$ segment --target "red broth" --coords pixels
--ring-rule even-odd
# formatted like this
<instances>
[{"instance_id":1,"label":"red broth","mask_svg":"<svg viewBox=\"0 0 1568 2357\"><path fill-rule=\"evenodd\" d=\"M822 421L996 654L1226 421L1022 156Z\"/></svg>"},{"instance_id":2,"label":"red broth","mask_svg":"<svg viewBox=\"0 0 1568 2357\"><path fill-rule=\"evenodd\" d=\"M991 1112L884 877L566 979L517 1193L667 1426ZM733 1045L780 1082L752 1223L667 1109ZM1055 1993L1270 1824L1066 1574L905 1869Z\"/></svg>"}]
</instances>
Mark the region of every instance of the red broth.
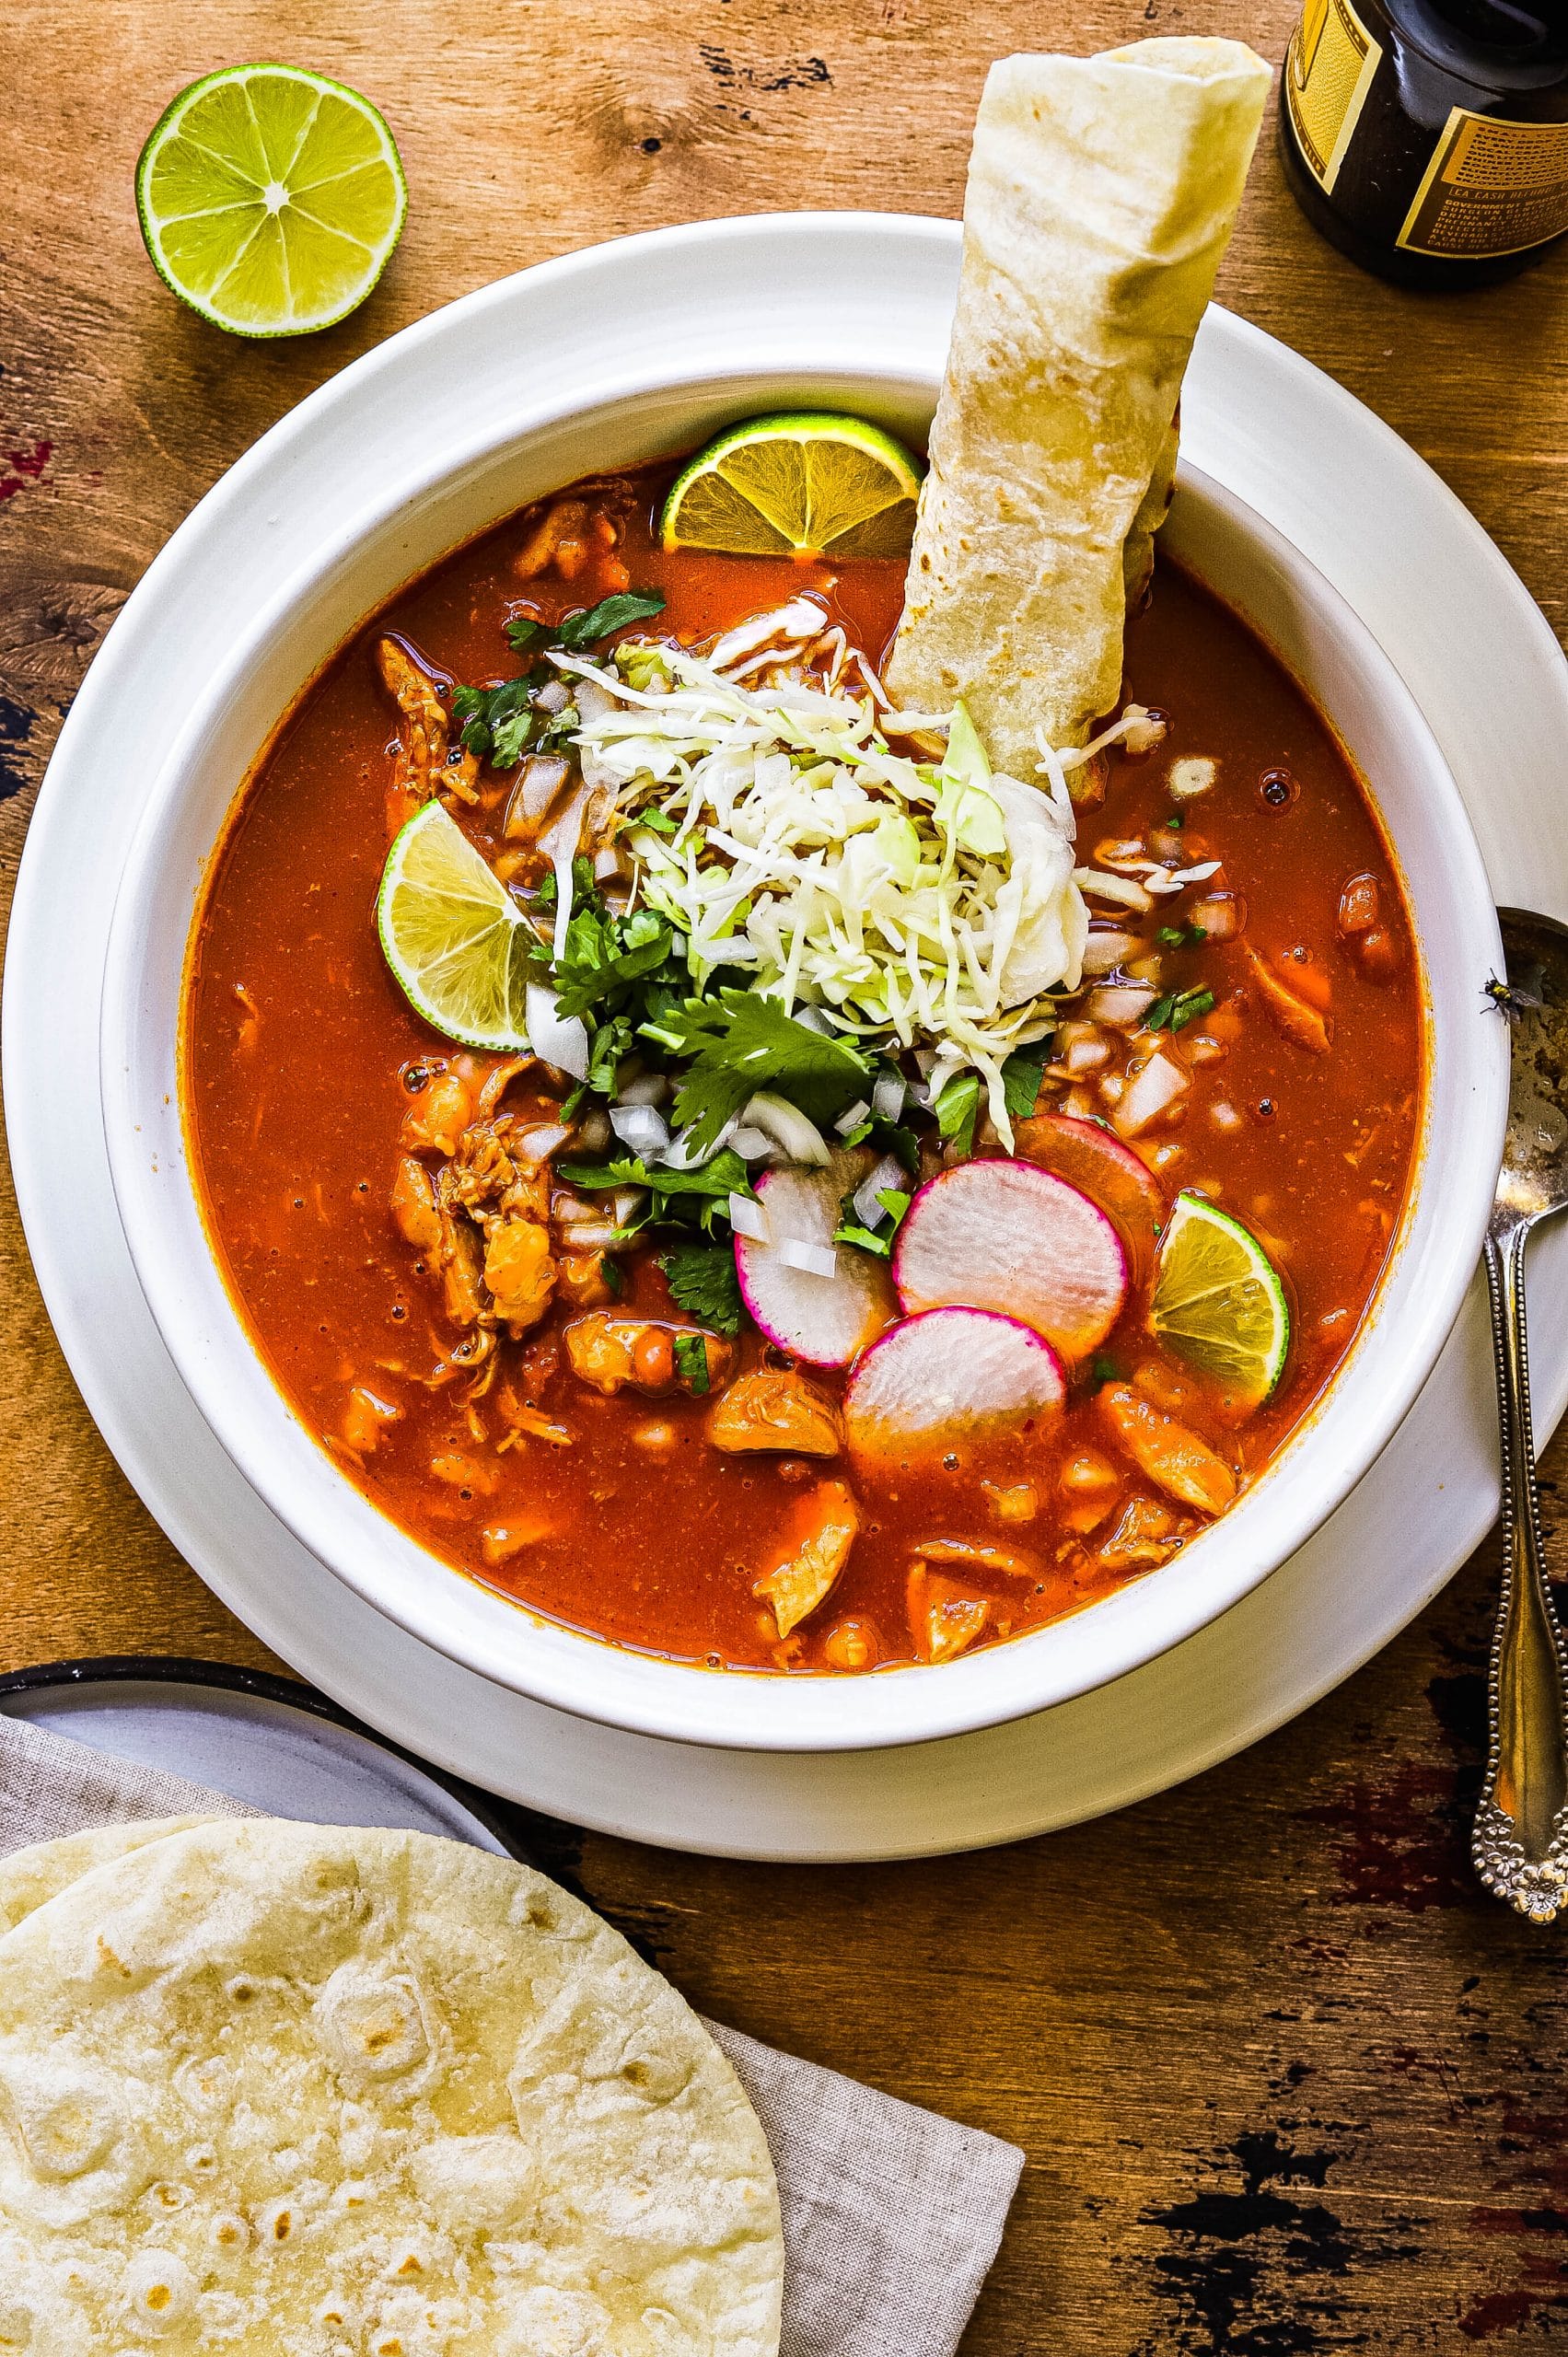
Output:
<instances>
[{"instance_id":1,"label":"red broth","mask_svg":"<svg viewBox=\"0 0 1568 2357\"><path fill-rule=\"evenodd\" d=\"M1290 1360L1274 1397L1245 1420L1150 1338L1146 1276L1091 1365L1075 1370L1066 1414L991 1463L924 1467L859 1485L860 1533L830 1599L784 1640L755 1589L845 1467L781 1455L721 1455L706 1436L713 1400L588 1388L568 1364L562 1330L578 1312L560 1304L505 1352L505 1376L477 1399L432 1372L452 1363L440 1285L395 1227L388 1206L414 1079L468 1060L412 1014L384 965L373 923L398 718L377 675L375 645L391 629L449 678L481 681L506 675L502 621L525 599L552 621L631 579L668 599L654 630L693 643L804 590L817 591L854 644L879 659L901 608L902 566L663 553L650 528L668 469L588 487L620 518L618 543L573 577L519 582L515 566L540 511L501 526L410 586L343 648L287 720L241 795L212 872L193 941L184 1042L186 1110L212 1240L253 1341L295 1411L377 1507L439 1558L541 1613L626 1645L719 1666L833 1671L943 1655L933 1629L981 1617L958 1642L992 1643L1075 1609L1190 1544L1204 1519L1156 1499L1116 1441L1104 1396L1127 1379L1222 1450L1243 1488L1267 1465L1331 1379L1363 1319L1398 1225L1418 1134L1423 1034L1408 913L1379 822L1330 727L1241 621L1168 560L1127 637L1127 692L1170 716L1167 739L1152 757L1109 756L1104 803L1079 815L1079 858L1116 837L1159 842L1173 759L1215 760L1218 784L1182 807L1181 858L1221 858L1223 873L1178 905L1224 888L1242 925L1234 938L1156 944L1171 906L1129 920L1160 960L1160 990L1212 989L1216 1007L1174 1043L1191 1082L1179 1108L1133 1141L1165 1202L1191 1187L1246 1222L1282 1271L1294 1317ZM629 1254L615 1316L683 1324L655 1260L666 1238ZM1115 1080L1105 1069L1048 1081L1038 1109L1105 1119ZM501 855L500 794L463 821L487 856ZM736 1342L733 1373L779 1359L750 1329ZM1291 1006L1323 1016L1327 1049L1292 1036ZM391 1411L387 1421L354 1409L355 1390Z\"/></svg>"}]
</instances>

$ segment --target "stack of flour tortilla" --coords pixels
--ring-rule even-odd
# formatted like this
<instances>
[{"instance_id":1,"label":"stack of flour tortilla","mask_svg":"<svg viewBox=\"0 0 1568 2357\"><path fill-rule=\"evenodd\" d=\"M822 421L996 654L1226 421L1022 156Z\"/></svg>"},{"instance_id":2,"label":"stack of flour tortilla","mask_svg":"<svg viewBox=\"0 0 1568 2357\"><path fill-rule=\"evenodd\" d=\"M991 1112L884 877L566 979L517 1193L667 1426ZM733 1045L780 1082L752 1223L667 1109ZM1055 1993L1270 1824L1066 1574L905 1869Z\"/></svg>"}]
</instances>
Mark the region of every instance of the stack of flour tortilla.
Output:
<instances>
[{"instance_id":1,"label":"stack of flour tortilla","mask_svg":"<svg viewBox=\"0 0 1568 2357\"><path fill-rule=\"evenodd\" d=\"M0 2345L40 2357L116 2357L146 2346L294 2357L776 2357L784 2259L774 2174L761 2127L728 2063L677 1992L591 1911L539 1874L510 1861L422 1834L259 1820L168 1819L75 1835L0 1861Z\"/></svg>"}]
</instances>

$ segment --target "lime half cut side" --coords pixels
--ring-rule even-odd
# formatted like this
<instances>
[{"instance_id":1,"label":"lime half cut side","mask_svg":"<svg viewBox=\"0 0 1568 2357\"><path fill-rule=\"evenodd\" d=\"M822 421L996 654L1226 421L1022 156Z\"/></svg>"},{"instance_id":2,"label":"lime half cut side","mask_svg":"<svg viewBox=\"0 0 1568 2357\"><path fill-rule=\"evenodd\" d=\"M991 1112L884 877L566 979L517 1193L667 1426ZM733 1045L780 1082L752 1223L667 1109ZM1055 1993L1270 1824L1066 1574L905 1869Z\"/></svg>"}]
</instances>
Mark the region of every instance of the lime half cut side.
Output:
<instances>
[{"instance_id":1,"label":"lime half cut side","mask_svg":"<svg viewBox=\"0 0 1568 2357\"><path fill-rule=\"evenodd\" d=\"M816 553L838 557L908 557L923 469L913 455L881 429L853 416L824 412L786 412L749 421L722 433L689 464L669 492L660 521L665 548L695 547L742 554Z\"/></svg>"},{"instance_id":2,"label":"lime half cut side","mask_svg":"<svg viewBox=\"0 0 1568 2357\"><path fill-rule=\"evenodd\" d=\"M142 233L153 262L171 290L204 318L227 331L250 337L278 337L316 331L343 319L371 293L401 236L407 203L406 184L393 135L377 110L356 91L300 68L254 63L214 72L181 91L155 126L137 162L136 196Z\"/></svg>"},{"instance_id":3,"label":"lime half cut side","mask_svg":"<svg viewBox=\"0 0 1568 2357\"><path fill-rule=\"evenodd\" d=\"M477 1049L506 1052L525 1050L528 1043L526 1027L527 951L536 938L512 897L443 806L435 800L424 806L401 829L389 853L377 895L377 920L381 946L391 972L418 1015L448 1038Z\"/></svg>"},{"instance_id":4,"label":"lime half cut side","mask_svg":"<svg viewBox=\"0 0 1568 2357\"><path fill-rule=\"evenodd\" d=\"M1149 1322L1153 1331L1171 1351L1222 1385L1236 1406L1261 1406L1276 1387L1284 1366L1290 1341L1290 1318L1283 1287L1263 1248L1241 1224L1200 1195L1185 1191L1178 1197L1160 1242Z\"/></svg>"}]
</instances>

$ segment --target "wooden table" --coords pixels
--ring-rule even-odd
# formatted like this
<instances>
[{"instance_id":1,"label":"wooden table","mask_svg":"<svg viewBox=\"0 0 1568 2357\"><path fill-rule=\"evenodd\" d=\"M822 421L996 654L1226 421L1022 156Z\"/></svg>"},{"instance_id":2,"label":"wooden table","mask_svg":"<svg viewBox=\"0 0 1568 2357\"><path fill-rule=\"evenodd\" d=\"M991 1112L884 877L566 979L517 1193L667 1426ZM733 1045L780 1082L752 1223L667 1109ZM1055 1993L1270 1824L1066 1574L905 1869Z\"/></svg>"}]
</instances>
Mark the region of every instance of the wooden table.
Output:
<instances>
[{"instance_id":1,"label":"wooden table","mask_svg":"<svg viewBox=\"0 0 1568 2357\"><path fill-rule=\"evenodd\" d=\"M1005 1852L914 1866L808 1872L681 1859L542 1826L547 1852L703 2007L758 2034L1019 2142L1029 2161L1002 2258L964 2347L970 2357L1050 2351L1077 2357L1294 2357L1306 2351L1448 2351L1568 2328L1568 1974L1562 1934L1531 1930L1479 1894L1466 1863L1497 1550L1490 1543L1424 1620L1335 1697L1238 1761L1114 1820ZM958 212L972 115L986 62L1017 46L1094 48L1158 31L1231 30L1282 56L1291 0L841 0L807 14L773 0L672 0L637 11L599 0L293 0L11 1L0 295L0 868L7 901L32 799L61 716L113 611L180 517L261 430L358 352L455 296L542 258L629 230L768 205ZM138 143L175 89L204 69L251 55L295 58L365 87L395 125L412 190L407 234L377 295L343 329L297 343L249 345L212 331L167 296L143 256L130 189ZM1418 299L1361 276L1303 225L1266 142L1220 294L1346 384L1427 456L1477 514L1561 628L1568 504L1568 257L1479 296ZM8 1190L0 1205L0 1466L10 1538L0 1640L5 1664L131 1650L267 1659L174 1553L106 1453L52 1344Z\"/></svg>"}]
</instances>

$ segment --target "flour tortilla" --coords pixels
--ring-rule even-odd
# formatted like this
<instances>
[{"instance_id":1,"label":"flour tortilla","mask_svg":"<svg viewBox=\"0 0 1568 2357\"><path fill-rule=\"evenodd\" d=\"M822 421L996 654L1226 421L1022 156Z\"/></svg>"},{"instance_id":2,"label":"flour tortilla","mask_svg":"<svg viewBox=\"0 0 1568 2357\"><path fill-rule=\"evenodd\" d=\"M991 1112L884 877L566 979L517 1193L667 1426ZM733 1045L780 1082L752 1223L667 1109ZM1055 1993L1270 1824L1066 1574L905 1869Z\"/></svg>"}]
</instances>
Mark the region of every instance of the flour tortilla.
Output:
<instances>
[{"instance_id":1,"label":"flour tortilla","mask_svg":"<svg viewBox=\"0 0 1568 2357\"><path fill-rule=\"evenodd\" d=\"M0 1940L0 2342L40 2357L122 2357L131 2348L226 2349L256 2357L776 2357L784 2262L777 2195L763 2134L728 2064L677 1993L591 1911L532 1871L456 1843L400 1832L215 1819L108 1859L60 1889Z\"/></svg>"},{"instance_id":2,"label":"flour tortilla","mask_svg":"<svg viewBox=\"0 0 1568 2357\"><path fill-rule=\"evenodd\" d=\"M196 1816L122 1821L32 1844L0 1859L0 1933L7 1931L94 1867L172 1834L215 1819Z\"/></svg>"},{"instance_id":3,"label":"flour tortilla","mask_svg":"<svg viewBox=\"0 0 1568 2357\"><path fill-rule=\"evenodd\" d=\"M1058 748L1079 745L1119 696L1127 595L1142 596L1175 469L1173 425L1183 372L1236 216L1271 81L1270 68L1239 41L1178 38L1145 41L1091 58L1017 55L993 65L981 98L970 170L958 308L909 570L906 610L888 670L889 689L907 709L945 711L963 698L997 767L1027 780L1040 773L1039 737Z\"/></svg>"}]
</instances>

